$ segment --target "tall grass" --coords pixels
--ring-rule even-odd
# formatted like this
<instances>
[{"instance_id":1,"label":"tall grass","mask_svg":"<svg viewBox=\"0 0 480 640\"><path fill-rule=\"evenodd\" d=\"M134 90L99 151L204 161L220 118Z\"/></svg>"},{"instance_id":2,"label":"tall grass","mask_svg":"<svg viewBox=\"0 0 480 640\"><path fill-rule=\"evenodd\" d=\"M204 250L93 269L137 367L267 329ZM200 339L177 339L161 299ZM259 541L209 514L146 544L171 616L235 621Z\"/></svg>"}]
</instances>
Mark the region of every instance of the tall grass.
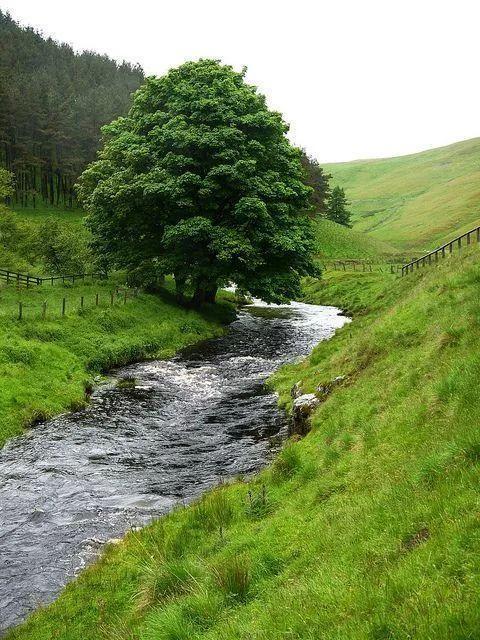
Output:
<instances>
[{"instance_id":1,"label":"tall grass","mask_svg":"<svg viewBox=\"0 0 480 640\"><path fill-rule=\"evenodd\" d=\"M480 339L479 264L476 250L450 262L409 277L390 280L381 291L378 280L364 279L363 310L330 341L321 343L305 361L284 367L272 379L284 407L291 406L291 387L299 380L305 392L314 391L318 384L344 374L349 383L334 387L313 415L312 430L303 440L288 443L272 466L254 478L219 487L194 505L177 510L143 530L129 534L122 544L109 547L98 563L81 574L53 605L37 612L26 623L7 635L8 640L92 640L99 637L148 639L263 640L297 639L368 640L383 638L402 640L464 640L480 636L480 521L478 515L478 490L480 479L480 421L478 347ZM270 506L257 514L257 502ZM140 607L138 597L144 592L147 596Z\"/></svg>"}]
</instances>

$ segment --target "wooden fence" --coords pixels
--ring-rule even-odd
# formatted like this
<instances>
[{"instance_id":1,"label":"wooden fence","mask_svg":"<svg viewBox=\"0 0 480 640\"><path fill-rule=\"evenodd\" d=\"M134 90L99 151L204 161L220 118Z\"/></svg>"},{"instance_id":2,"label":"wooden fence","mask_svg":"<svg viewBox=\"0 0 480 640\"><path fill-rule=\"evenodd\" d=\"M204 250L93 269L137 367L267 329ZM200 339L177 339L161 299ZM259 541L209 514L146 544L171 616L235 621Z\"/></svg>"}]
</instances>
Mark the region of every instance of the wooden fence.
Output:
<instances>
[{"instance_id":1,"label":"wooden fence","mask_svg":"<svg viewBox=\"0 0 480 640\"><path fill-rule=\"evenodd\" d=\"M72 309L77 313L81 313L84 309L98 307L103 305L110 307L121 305L125 305L129 299L138 297L139 291L137 288L133 289L121 288L119 287L111 291L97 292L87 297L83 295L74 299L66 296L61 299L55 301L55 307L52 303L45 300L40 304L25 303L24 301L18 301L16 310L12 309L18 320L24 320L27 314L32 318L32 312L37 314L43 320L53 317L65 317Z\"/></svg>"},{"instance_id":2,"label":"wooden fence","mask_svg":"<svg viewBox=\"0 0 480 640\"><path fill-rule=\"evenodd\" d=\"M108 273L95 273L85 274L87 273L47 277L45 276L36 276L3 269L0 269L0 280L2 280L8 284L17 284L17 286L26 286L27 288L44 284L49 284L53 285L57 282L61 282L64 284L68 282L74 283L80 281L84 281L88 279L94 280L95 278L102 279L108 279Z\"/></svg>"},{"instance_id":3,"label":"wooden fence","mask_svg":"<svg viewBox=\"0 0 480 640\"><path fill-rule=\"evenodd\" d=\"M446 254L452 255L454 248L461 249L463 240L467 246L471 244L474 238L478 244L480 241L480 226L479 226L459 236L417 259L413 260L408 263L403 265L401 269L401 275L403 276L426 265L438 262L440 256L445 259Z\"/></svg>"},{"instance_id":4,"label":"wooden fence","mask_svg":"<svg viewBox=\"0 0 480 640\"><path fill-rule=\"evenodd\" d=\"M368 262L350 259L340 260L326 261L322 263L322 268L326 271L330 270L341 271L349 271L351 270L359 272L382 272L395 274L402 269L402 265L400 264L384 262L380 263Z\"/></svg>"}]
</instances>

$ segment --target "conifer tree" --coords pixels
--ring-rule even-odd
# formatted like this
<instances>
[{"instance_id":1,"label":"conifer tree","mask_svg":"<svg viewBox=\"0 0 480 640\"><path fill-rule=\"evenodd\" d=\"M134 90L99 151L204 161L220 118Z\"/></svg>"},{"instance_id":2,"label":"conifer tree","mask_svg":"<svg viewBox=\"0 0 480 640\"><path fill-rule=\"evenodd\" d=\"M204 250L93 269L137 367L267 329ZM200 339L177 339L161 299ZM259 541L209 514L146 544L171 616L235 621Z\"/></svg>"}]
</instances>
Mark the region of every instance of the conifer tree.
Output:
<instances>
[{"instance_id":1,"label":"conifer tree","mask_svg":"<svg viewBox=\"0 0 480 640\"><path fill-rule=\"evenodd\" d=\"M336 185L333 189L329 198L326 217L332 221L347 227L352 227L350 220L351 215L348 209L349 204L346 197L344 189Z\"/></svg>"}]
</instances>

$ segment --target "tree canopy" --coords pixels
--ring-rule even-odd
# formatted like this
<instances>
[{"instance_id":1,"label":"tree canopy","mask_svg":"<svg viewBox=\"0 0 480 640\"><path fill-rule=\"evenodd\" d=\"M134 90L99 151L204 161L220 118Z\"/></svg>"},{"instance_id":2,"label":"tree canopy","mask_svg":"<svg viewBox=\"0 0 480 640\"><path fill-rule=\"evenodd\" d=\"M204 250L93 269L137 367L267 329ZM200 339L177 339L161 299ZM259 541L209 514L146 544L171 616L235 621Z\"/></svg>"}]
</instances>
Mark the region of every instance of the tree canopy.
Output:
<instances>
[{"instance_id":1,"label":"tree canopy","mask_svg":"<svg viewBox=\"0 0 480 640\"><path fill-rule=\"evenodd\" d=\"M333 188L328 201L326 217L335 222L344 226L351 227L350 217L351 215L348 209L349 204L346 197L344 189L338 186Z\"/></svg>"},{"instance_id":2,"label":"tree canopy","mask_svg":"<svg viewBox=\"0 0 480 640\"><path fill-rule=\"evenodd\" d=\"M213 301L218 287L233 280L240 288L269 302L287 301L300 294L300 276L317 273L312 255L315 245L310 219L306 213L311 189L305 185L299 150L291 145L286 136L288 129L280 114L267 108L264 96L245 82L244 75L213 59L187 63L160 78L152 77L136 92L130 113L103 128L104 144L98 159L83 174L79 182L79 194L89 214L88 224L93 234L95 248L106 261L135 273L174 274L178 290L182 293L186 285L192 286L196 302Z\"/></svg>"}]
</instances>

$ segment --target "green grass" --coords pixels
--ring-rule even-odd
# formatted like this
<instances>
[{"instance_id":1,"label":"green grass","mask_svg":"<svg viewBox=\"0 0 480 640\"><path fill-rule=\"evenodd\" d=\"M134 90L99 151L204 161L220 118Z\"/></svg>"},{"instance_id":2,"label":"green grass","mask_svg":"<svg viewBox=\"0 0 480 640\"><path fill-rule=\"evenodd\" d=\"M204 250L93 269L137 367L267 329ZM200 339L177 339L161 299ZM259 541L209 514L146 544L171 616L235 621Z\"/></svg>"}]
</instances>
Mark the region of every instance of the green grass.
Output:
<instances>
[{"instance_id":1,"label":"green grass","mask_svg":"<svg viewBox=\"0 0 480 640\"><path fill-rule=\"evenodd\" d=\"M480 224L480 137L444 147L406 156L375 160L365 160L328 165L324 168L333 175L334 183L345 188L347 196L352 203L354 227L356 231L367 233L373 238L390 244L402 251L411 250L416 253L428 250Z\"/></svg>"},{"instance_id":2,"label":"green grass","mask_svg":"<svg viewBox=\"0 0 480 640\"><path fill-rule=\"evenodd\" d=\"M79 208L71 209L66 209L62 207L57 207L48 205L43 203L34 208L32 206L24 207L14 206L9 208L22 220L27 222L42 223L46 218L54 217L66 223L80 225L85 215L85 211Z\"/></svg>"},{"instance_id":3,"label":"green grass","mask_svg":"<svg viewBox=\"0 0 480 640\"><path fill-rule=\"evenodd\" d=\"M100 561L83 572L52 605L32 615L27 622L7 635L8 640L94 640L105 638L116 640L278 640L283 639L328 640L464 640L480 636L480 525L478 505L480 474L480 437L479 433L480 337L480 265L477 248L408 277L382 281L367 274L347 274L357 282L362 277L362 312L329 341L320 344L306 361L282 368L272 379L284 406L291 406L290 388L297 381L306 393L342 375L345 381L335 386L313 416L313 430L304 440L290 440L271 466L254 479L219 486L191 507L181 508L140 531L129 533L121 544L109 546ZM332 303L335 291L340 305L348 289L343 275L331 279ZM309 282L307 294L313 299L317 294ZM320 290L319 302L328 294Z\"/></svg>"},{"instance_id":4,"label":"green grass","mask_svg":"<svg viewBox=\"0 0 480 640\"><path fill-rule=\"evenodd\" d=\"M338 306L350 315L364 314L373 310L383 304L383 300L387 293L389 287L395 286L397 275L391 274L386 265L384 270L371 272L339 271L329 270L323 273L323 277L319 279L308 277L303 280L303 293L302 301L312 304Z\"/></svg>"},{"instance_id":5,"label":"green grass","mask_svg":"<svg viewBox=\"0 0 480 640\"><path fill-rule=\"evenodd\" d=\"M96 375L114 366L150 357L167 357L186 345L222 333L222 323L231 318L231 306L222 304L207 309L201 313L178 306L167 290L161 295L142 294L123 305L123 294L115 295L114 308L110 307L110 294L118 282L95 281L73 286L47 285L18 291L12 286L0 288L0 446L10 437L20 433L24 427L66 410L77 408L85 402L85 391L89 389ZM18 300L23 300L23 320L18 320ZM66 297L66 317L61 317L62 297ZM47 301L46 320L42 319L42 302ZM99 307L95 306L95 293L99 293ZM80 298L84 296L84 310L80 309Z\"/></svg>"},{"instance_id":6,"label":"green grass","mask_svg":"<svg viewBox=\"0 0 480 640\"><path fill-rule=\"evenodd\" d=\"M345 258L352 259L376 259L389 257L396 253L395 249L391 246L367 235L348 228L326 219L315 219L315 228L317 240L317 249L319 257L324 260L339 259Z\"/></svg>"}]
</instances>

